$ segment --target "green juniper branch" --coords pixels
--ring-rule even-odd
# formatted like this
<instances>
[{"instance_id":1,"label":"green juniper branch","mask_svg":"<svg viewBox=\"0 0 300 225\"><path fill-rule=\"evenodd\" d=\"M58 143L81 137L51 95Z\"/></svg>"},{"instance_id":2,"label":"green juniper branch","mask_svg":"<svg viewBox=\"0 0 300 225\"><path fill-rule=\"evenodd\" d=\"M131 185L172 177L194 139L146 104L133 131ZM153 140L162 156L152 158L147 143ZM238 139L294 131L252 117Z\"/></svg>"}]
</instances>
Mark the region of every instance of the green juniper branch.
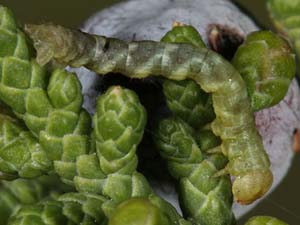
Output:
<instances>
[{"instance_id":1,"label":"green juniper branch","mask_svg":"<svg viewBox=\"0 0 300 225\"><path fill-rule=\"evenodd\" d=\"M215 115L212 106L212 101L211 96L203 91L195 81L191 80L176 81L172 80L164 79L162 85L168 108L176 115L188 123L188 124L196 129L205 124L212 121L215 117ZM205 45L199 33L194 27L186 25L176 26L171 30L165 34L161 41L168 43L190 43L199 48L205 48Z\"/></svg>"},{"instance_id":2,"label":"green juniper branch","mask_svg":"<svg viewBox=\"0 0 300 225\"><path fill-rule=\"evenodd\" d=\"M298 62L299 64L300 50L300 41L299 37L300 33L300 15L299 17L300 9L300 1L298 0L268 0L267 3L267 7L271 21L272 21L276 29L286 37L289 39L293 46L297 55L298 55Z\"/></svg>"},{"instance_id":3,"label":"green juniper branch","mask_svg":"<svg viewBox=\"0 0 300 225\"><path fill-rule=\"evenodd\" d=\"M163 120L160 122L154 138L160 152L161 156L167 160L168 168L173 177L179 181L179 197L181 201L184 213L197 224L210 225L226 225L233 224L234 218L231 208L232 204L231 182L228 176L214 177L220 168L215 165L224 162L215 157L205 157L202 153L192 135L192 128L179 119L172 118Z\"/></svg>"},{"instance_id":4,"label":"green juniper branch","mask_svg":"<svg viewBox=\"0 0 300 225\"><path fill-rule=\"evenodd\" d=\"M168 165L169 171L180 183L179 196L184 214L197 224L208 225L227 225L232 224L235 220L231 208L232 204L231 183L228 176L218 177L213 177L216 172L226 166L227 161L222 154L213 154L208 157L204 155L198 147L194 137L196 133L199 134L201 145L207 148L212 148L221 143L214 141L218 138L212 133L212 137L208 135L201 137L200 134L208 134L207 131L199 131L200 125L209 122L208 118L214 118L212 106L204 107L209 95L202 91L198 85L193 81L164 81L163 89L165 94L167 94L167 103L174 115L182 120L173 118L160 121L154 136L155 141L162 157L166 159ZM204 45L198 32L192 26L177 26L167 33L162 40L168 42L200 43L197 47L203 48ZM176 95L177 99L184 99L187 101L179 101L178 107L173 107L173 102L177 103L176 98L170 98L171 94ZM185 105L189 106L190 111L184 114L182 108L187 108ZM200 122L191 121L194 116ZM185 95L192 96L185 99ZM200 101L204 98L204 104ZM195 132L192 126L198 130ZM195 96L195 92L200 94Z\"/></svg>"},{"instance_id":5,"label":"green juniper branch","mask_svg":"<svg viewBox=\"0 0 300 225\"><path fill-rule=\"evenodd\" d=\"M207 49L196 48L188 44L160 43L148 41L126 43L120 40L107 38L88 34L54 25L27 25L26 30L34 41L37 52L37 59L39 63L43 64L54 58L57 62L70 65L75 67L84 66L101 74L112 72L120 73L130 77L143 78L152 75L160 75L166 78L175 80L194 79L204 91L212 94L213 105L216 117L211 126L214 133L222 139L221 150L229 159L229 163L223 172L228 172L235 177L232 188L235 199L240 203L247 204L262 196L271 187L272 179L269 161L263 147L261 139L256 130L254 119L245 84L240 75L231 64L215 53Z\"/></svg>"},{"instance_id":6,"label":"green juniper branch","mask_svg":"<svg viewBox=\"0 0 300 225\"><path fill-rule=\"evenodd\" d=\"M8 9L0 6L0 16L1 22L0 37L1 41L12 49L1 56L0 99L10 106L16 115L25 122L28 129L20 127L14 132L5 133L6 137L18 138L23 131L27 134L25 141L30 140L34 143L22 151L18 151L22 142L13 148L16 152L15 157L21 157L31 172L35 164L26 163L31 160L30 155L32 145L38 149L50 166L68 184L74 184L77 190L83 193L71 193L49 200L45 200L35 205L22 206L11 218L10 224L28 223L33 220L37 224L105 224L112 214L119 203L133 197L146 197L152 195L152 191L144 176L136 171L137 162L136 149L143 135L146 119L146 111L133 91L119 87L112 87L104 94L98 98L97 111L94 117L94 131L90 137L90 122L89 115L81 108L82 100L81 87L75 75L59 69L48 71L31 60L30 44L26 43L26 38L16 25ZM4 163L11 162L17 165L18 161L11 157L2 158ZM44 172L49 172L50 168L43 167L39 173L35 173L29 177L39 176ZM14 176L24 176L16 170L9 171L3 171ZM170 224L177 224L178 217L182 219L178 214L176 218L171 217ZM19 55L20 51L28 53ZM3 123L9 121L3 118ZM5 36L8 32L12 36ZM95 213L98 208L99 214Z\"/></svg>"},{"instance_id":7,"label":"green juniper branch","mask_svg":"<svg viewBox=\"0 0 300 225\"><path fill-rule=\"evenodd\" d=\"M97 113L94 118L95 130L90 138L90 117L81 107L82 102L81 87L75 75L59 69L50 72L31 59L34 53L29 41L16 24L12 14L5 7L0 7L0 64L1 68L0 85L0 99L12 108L15 114L23 120L29 131L18 126L8 133L3 132L7 138L11 133L13 141L20 133L26 133L18 146L24 145L27 147L11 158L1 149L4 178L13 178L19 176L35 177L54 169L67 184L75 184L76 189L84 193L73 193L52 200L42 201L38 204L21 207L11 218L11 224L28 223L33 221L37 224L86 224L103 223L114 214L116 208L120 203L136 197L147 198L155 207L168 209L162 220L171 224L191 224L178 216L169 205L153 194L145 178L136 171L137 160L135 152L143 133L145 122L145 112L134 93L120 87L114 87L98 99ZM39 63L45 63L54 57L57 61L75 66L84 65L102 74L110 72L119 72L131 77L141 78L154 74L175 80L192 79L206 92L211 93L216 117L211 126L214 133L222 138L221 151L230 158L225 170L236 178L233 184L233 193L237 201L247 204L253 201L265 193L271 185L272 177L269 167L269 162L263 148L261 140L255 128L251 106L249 102L246 87L238 72L220 56L206 49L196 48L188 44L177 44L149 42L135 42L128 44L119 40L90 35L52 25L30 26L26 27L34 41ZM211 164L219 170L223 163L216 163L219 159L213 158ZM101 213L97 219L93 209L98 209ZM33 158L41 168L34 170L36 163L32 163ZM161 217L153 216L152 221L159 221ZM289 48L283 48L290 58ZM39 158L35 158L33 153L38 152ZM9 142L2 142L5 147ZM4 118L3 124L9 121Z\"/></svg>"},{"instance_id":8,"label":"green juniper branch","mask_svg":"<svg viewBox=\"0 0 300 225\"><path fill-rule=\"evenodd\" d=\"M246 223L245 225L288 225L288 224L274 217L266 216L257 216L250 218Z\"/></svg>"},{"instance_id":9,"label":"green juniper branch","mask_svg":"<svg viewBox=\"0 0 300 225\"><path fill-rule=\"evenodd\" d=\"M0 96L1 100L11 107L16 115L24 121L32 135L25 132L23 142L25 138L29 143L23 146L23 150L16 148L15 151L20 151L13 156L25 158L22 160L18 159L11 159L12 153L9 158L2 155L3 161L14 160L14 163L22 163L24 168L17 174L23 177L32 177L40 175L42 172L49 171L49 165L54 167L57 173L61 175L67 183L71 183L75 172L75 164L76 157L89 152L89 145L90 119L88 114L81 108L82 100L81 87L79 82L75 75L64 71L60 69L54 70L50 75L45 68L39 66L31 57L30 45L28 44L25 36L17 26L10 12L6 8L0 7L0 19L1 23L0 30L0 46L5 49L1 50L0 63L1 67ZM32 157L35 161L29 165L25 164L24 160L31 151ZM30 151L24 150L26 146ZM17 171L10 170L13 174ZM20 165L14 169L20 169ZM33 136L38 139L34 140ZM34 144L39 141L38 145Z\"/></svg>"},{"instance_id":10,"label":"green juniper branch","mask_svg":"<svg viewBox=\"0 0 300 225\"><path fill-rule=\"evenodd\" d=\"M161 75L169 79L180 80L189 78L194 80L201 86L203 90L212 94L214 110L217 116L212 125L213 132L223 140L221 147L224 154L228 156L230 162L226 169L236 178L233 185L233 192L236 200L242 203L250 203L264 194L269 188L272 182L272 175L269 169L269 162L263 147L261 139L256 130L253 116L244 82L237 71L223 58L207 49L196 48L187 44L159 43L149 41L126 43L122 41L88 34L54 25L28 25L26 29L35 42L38 54L38 63L45 63L53 57L59 62L77 66L85 65L89 68L101 74L105 74L109 72L119 72L130 77L141 78L154 74ZM256 182L247 182L255 178ZM252 157L246 157L251 152ZM259 168L255 166L259 162Z\"/></svg>"},{"instance_id":11,"label":"green juniper branch","mask_svg":"<svg viewBox=\"0 0 300 225\"><path fill-rule=\"evenodd\" d=\"M260 31L251 33L247 36L245 41L238 49L234 56L232 62L235 67L240 73L247 85L247 88L251 101L252 110L257 111L272 106L280 102L286 94L290 84L295 75L295 62L294 55L287 41L280 37L269 31Z\"/></svg>"},{"instance_id":12,"label":"green juniper branch","mask_svg":"<svg viewBox=\"0 0 300 225\"><path fill-rule=\"evenodd\" d=\"M26 204L32 204L37 202L46 196L47 192L40 182L36 180L25 180L20 179L9 182L7 181L2 181L0 185L0 225L6 225L8 219L12 213L16 211L21 205Z\"/></svg>"}]
</instances>

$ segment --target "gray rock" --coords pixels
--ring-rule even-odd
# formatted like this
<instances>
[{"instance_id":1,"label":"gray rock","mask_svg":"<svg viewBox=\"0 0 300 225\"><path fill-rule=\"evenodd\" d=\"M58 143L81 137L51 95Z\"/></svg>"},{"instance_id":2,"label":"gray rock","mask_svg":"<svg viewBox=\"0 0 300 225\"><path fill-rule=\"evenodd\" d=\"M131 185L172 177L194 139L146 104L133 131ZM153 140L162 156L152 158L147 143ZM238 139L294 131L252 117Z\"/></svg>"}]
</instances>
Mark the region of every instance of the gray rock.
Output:
<instances>
[{"instance_id":1,"label":"gray rock","mask_svg":"<svg viewBox=\"0 0 300 225\"><path fill-rule=\"evenodd\" d=\"M207 34L207 29L210 24L217 24L226 25L237 30L239 34L244 35L252 31L259 29L248 16L244 14L235 6L229 1L223 0L132 0L127 2L119 4L104 10L94 15L84 23L82 30L91 33L128 40L159 40L171 28L172 23L176 21L192 25L198 29L206 42L208 41ZM293 133L296 129L300 129L300 96L298 83L294 80L290 87L286 97L276 106L258 112L255 114L257 127L263 139L264 145L270 157L274 178L274 182L270 192L279 184L286 174L290 166L293 155L292 147L293 145ZM84 105L91 114L95 109L95 100L98 93L96 89L97 84L101 81L101 77L85 69L81 68L76 70L83 86L83 91L85 98ZM152 181L157 193L164 197L170 202L180 211L175 190L169 183L162 184ZM254 204L245 207L234 203L233 210L238 219L256 205L261 200L257 200Z\"/></svg>"}]
</instances>

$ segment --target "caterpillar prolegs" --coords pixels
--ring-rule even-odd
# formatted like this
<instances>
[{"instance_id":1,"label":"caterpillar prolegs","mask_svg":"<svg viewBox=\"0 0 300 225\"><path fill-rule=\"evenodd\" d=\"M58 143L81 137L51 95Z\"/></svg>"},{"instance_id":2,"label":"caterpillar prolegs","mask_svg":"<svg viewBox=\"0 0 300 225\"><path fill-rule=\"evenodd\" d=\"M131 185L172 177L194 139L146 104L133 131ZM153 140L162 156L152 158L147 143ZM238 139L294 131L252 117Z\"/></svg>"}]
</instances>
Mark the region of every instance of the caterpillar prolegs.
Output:
<instances>
[{"instance_id":1,"label":"caterpillar prolegs","mask_svg":"<svg viewBox=\"0 0 300 225\"><path fill-rule=\"evenodd\" d=\"M100 74L106 74L112 72L117 72L129 77L142 78L152 75L160 75L169 79L176 80L193 79L204 91L212 94L213 106L217 118L212 123L212 131L223 140L220 149L230 159L225 170L235 177L232 189L235 200L243 204L248 204L254 201L268 191L272 183L273 176L269 168L270 164L261 140L254 123L254 119L245 83L234 67L219 55L207 49L195 48L188 44L163 43L151 41L132 42L128 43L120 40L93 35L55 25L27 25L26 30L32 39L37 50L37 59L40 64L44 64L53 58L58 62L75 67L84 66Z\"/></svg>"}]
</instances>

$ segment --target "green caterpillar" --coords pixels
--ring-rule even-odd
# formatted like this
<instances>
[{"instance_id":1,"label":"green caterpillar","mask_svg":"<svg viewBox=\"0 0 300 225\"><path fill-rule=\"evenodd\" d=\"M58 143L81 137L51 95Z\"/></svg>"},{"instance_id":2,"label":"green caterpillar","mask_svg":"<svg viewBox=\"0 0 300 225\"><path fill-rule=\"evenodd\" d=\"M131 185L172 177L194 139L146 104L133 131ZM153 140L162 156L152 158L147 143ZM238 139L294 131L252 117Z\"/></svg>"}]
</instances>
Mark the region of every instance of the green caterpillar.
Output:
<instances>
[{"instance_id":1,"label":"green caterpillar","mask_svg":"<svg viewBox=\"0 0 300 225\"><path fill-rule=\"evenodd\" d=\"M51 74L31 60L32 50L22 32L18 29L10 12L4 8L0 6L0 34L1 50L0 61L1 69L0 98L12 107L16 115L23 120L31 133L12 119L13 132L3 133L14 140L22 132L27 132L28 136L24 135L17 146L21 146L31 140L30 144L25 144L26 148L15 155L21 158L2 158L4 178L12 179L21 176L34 177L52 169L62 176L66 183L74 184L78 190L94 193L70 193L54 199L41 201L40 204L23 206L11 217L10 224L29 224L33 222L37 224L85 224L106 223L107 217L114 218L119 215L120 211L115 211L118 204L124 201L134 201L133 196L147 198L154 207L158 207L165 214L159 218L152 216L152 221L162 221L168 224L192 224L179 217L172 207L156 196L152 192L143 176L136 172L136 160L135 149L143 134L145 115L143 108L138 102L135 94L119 87L113 87L98 100L97 113L94 118L95 130L90 140L89 131L89 116L82 110L81 105L82 100L80 86L75 76L62 70L56 70ZM193 66L188 68L184 66L185 73L171 70L168 66L172 66L176 60L188 60L188 56L170 59L173 63L162 63L162 68L157 67L144 69L131 68L137 77L142 70L142 77L150 74L153 70L182 79L187 75L205 87L204 91L213 92L213 101L217 118L213 124L213 130L216 134L219 130L223 143L228 143L234 132L229 132L227 137L221 126L227 124L226 117L226 112L235 112L229 107L241 106L234 101L231 106L220 105L220 97L225 93L222 78L228 76L225 85L238 93L243 93L239 100L246 99L243 84L235 70L221 58L208 51L192 51L189 45L161 45L168 50L172 49L185 53L189 52L202 57L198 58L203 64L203 68L199 68L198 61L188 64ZM252 118L245 133L254 139L260 140L253 126L253 119L250 112L245 115L247 119ZM234 115L243 120L236 123L237 127L227 126L227 131L233 128L240 132L244 125L245 119L237 111ZM137 55L135 47L139 48L138 44L134 42L131 46L131 53L125 56L121 54L120 61ZM251 194L246 197L237 193L238 200L245 204L259 196ZM156 44L152 42L143 42L144 45L149 47L146 52L151 53ZM110 54L111 48L116 52L113 44L103 45L106 54ZM262 175L269 172L267 163L260 163ZM263 148L258 143L257 156L264 158L264 154L258 152ZM223 151L232 157L232 153L225 150L233 150L225 145ZM227 69L228 74L221 75L221 65ZM246 112L250 111L250 105L247 101L242 106L246 106ZM125 43L114 40L115 44L125 47ZM220 71L210 79L205 75L216 74L212 71ZM38 147L37 151L39 157L35 158L35 152L33 146ZM40 168L36 170L31 169L37 164L31 162L37 162ZM129 73L130 68L120 66L123 70ZM245 144L234 139L233 144ZM5 125L8 118L3 116L2 120ZM23 167L27 169L23 173L18 173ZM249 171L246 172L240 176L249 176ZM115 190L115 186L122 187L126 188ZM115 60L115 53L109 59ZM93 43L94 38L86 37ZM4 149L9 143L3 142ZM41 162L47 162L45 168ZM257 193L261 194L261 185L259 189ZM215 82L207 83L207 79ZM10 159L12 163L5 165ZM227 109L223 114L221 109ZM80 63L75 59L74 64ZM152 55L148 54L144 60Z\"/></svg>"},{"instance_id":2,"label":"green caterpillar","mask_svg":"<svg viewBox=\"0 0 300 225\"><path fill-rule=\"evenodd\" d=\"M204 92L195 81L191 80L187 80L177 81L172 80L164 79L162 84L163 88L163 92L166 98L167 105L170 110L179 117L185 121L191 126L197 129L201 126L207 123L212 121L215 117L214 111L213 111L211 95ZM201 48L206 47L200 35L196 29L191 26L184 25L182 26L176 26L171 30L165 34L165 35L161 40L162 42L175 43L190 43L197 47Z\"/></svg>"},{"instance_id":3,"label":"green caterpillar","mask_svg":"<svg viewBox=\"0 0 300 225\"><path fill-rule=\"evenodd\" d=\"M245 42L240 46L234 56L232 63L241 75L246 83L249 96L250 96L252 109L255 111L275 105L284 97L288 89L290 83L295 74L295 68L294 57L287 42L269 31L254 32L248 35ZM163 91L167 99L167 103L169 108L192 126L196 128L214 119L214 113L211 106L212 102L210 97L207 93L203 92L195 82L186 80L180 82L167 80L163 82ZM162 42L185 43L190 43L197 47L201 48L205 46L198 32L192 27L187 25L175 27L162 38Z\"/></svg>"},{"instance_id":4,"label":"green caterpillar","mask_svg":"<svg viewBox=\"0 0 300 225\"><path fill-rule=\"evenodd\" d=\"M270 188L272 181L272 174L269 168L269 161L263 147L261 138L256 131L251 106L248 98L247 89L243 80L231 64L215 53L207 49L195 48L188 44L160 43L148 41L126 43L120 40L107 38L88 34L54 25L27 25L26 30L34 41L37 52L37 61L43 65L54 57L59 63L68 64L75 67L84 66L101 74L112 72L120 73L130 77L141 78L155 74L160 75L166 78L176 80L193 79L206 92L212 94L213 105L216 117L211 126L214 134L221 137L222 141L220 149L229 159L229 163L223 172L228 172L235 177L232 190L236 200L243 204L248 204L260 197Z\"/></svg>"}]
</instances>

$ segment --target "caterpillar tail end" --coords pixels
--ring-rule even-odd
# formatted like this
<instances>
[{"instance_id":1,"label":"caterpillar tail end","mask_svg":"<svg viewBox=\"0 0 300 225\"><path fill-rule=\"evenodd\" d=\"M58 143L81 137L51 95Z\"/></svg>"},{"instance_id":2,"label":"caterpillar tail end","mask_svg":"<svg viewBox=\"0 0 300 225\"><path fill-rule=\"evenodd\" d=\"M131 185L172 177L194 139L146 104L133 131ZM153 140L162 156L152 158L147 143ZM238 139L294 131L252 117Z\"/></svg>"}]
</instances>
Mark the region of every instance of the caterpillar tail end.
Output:
<instances>
[{"instance_id":1,"label":"caterpillar tail end","mask_svg":"<svg viewBox=\"0 0 300 225\"><path fill-rule=\"evenodd\" d=\"M233 194L235 201L243 205L245 205L250 204L264 195L270 188L272 184L273 180L273 176L270 170L265 170L267 171L254 171L250 173L248 173L242 176L238 177L234 180L232 188Z\"/></svg>"}]
</instances>

